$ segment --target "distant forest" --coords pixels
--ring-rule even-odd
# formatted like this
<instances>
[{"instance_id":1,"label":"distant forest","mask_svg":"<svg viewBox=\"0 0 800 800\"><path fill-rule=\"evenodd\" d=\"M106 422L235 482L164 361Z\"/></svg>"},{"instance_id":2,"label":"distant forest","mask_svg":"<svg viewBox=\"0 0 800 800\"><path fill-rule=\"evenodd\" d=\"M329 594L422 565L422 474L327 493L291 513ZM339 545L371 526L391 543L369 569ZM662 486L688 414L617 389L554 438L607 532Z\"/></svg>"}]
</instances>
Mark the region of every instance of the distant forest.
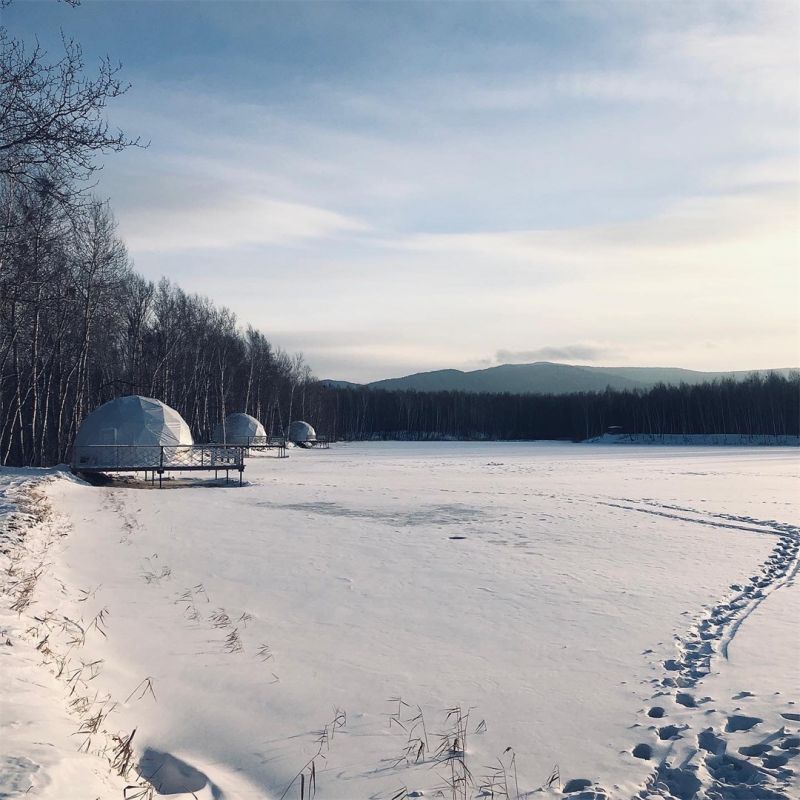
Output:
<instances>
[{"instance_id":1,"label":"distant forest","mask_svg":"<svg viewBox=\"0 0 800 800\"><path fill-rule=\"evenodd\" d=\"M87 68L80 45L65 39L60 53L51 56L35 41L25 42L0 26L0 464L37 465L63 462L82 418L96 406L118 395L138 393L159 398L180 411L198 438L205 439L221 416L246 408L273 429L283 429L293 415L304 416L301 388L311 377L301 357L280 352L255 330L240 331L233 313L164 280L155 285L135 272L108 205L91 194L99 156L143 144L108 126L106 107L127 90L118 66L107 59Z\"/></svg>"},{"instance_id":2,"label":"distant forest","mask_svg":"<svg viewBox=\"0 0 800 800\"><path fill-rule=\"evenodd\" d=\"M746 435L798 435L800 431L800 373L787 377L774 373L764 376L756 374L742 381L726 379L698 385L658 386L648 390L607 390L603 392L563 394L483 394L456 392L389 391L365 388L334 388L315 384L308 388L305 403L322 430L340 439L474 439L510 440L561 439L577 441L603 434L610 426L620 426L626 433L675 434L731 433Z\"/></svg>"},{"instance_id":3,"label":"distant forest","mask_svg":"<svg viewBox=\"0 0 800 800\"><path fill-rule=\"evenodd\" d=\"M0 465L43 465L63 462L82 418L98 405L119 395L140 394L157 398L180 411L199 441L207 440L215 423L231 412L245 410L262 420L270 430L284 430L292 416L305 417L304 400L311 373L300 356L291 356L275 348L256 329L239 330L234 314L202 297L186 293L165 279L156 284L135 273L107 205L90 199L55 196L48 185L7 182L0 199L3 224L0 242Z\"/></svg>"},{"instance_id":4,"label":"distant forest","mask_svg":"<svg viewBox=\"0 0 800 800\"><path fill-rule=\"evenodd\" d=\"M281 434L292 419L306 419L332 438L355 439L482 439L585 438L602 432L609 424L650 433L728 432L750 434L798 434L800 379L775 376L689 387L660 387L644 392L612 392L556 396L394 392L362 388L336 389L315 382L302 357L277 350L257 329L241 329L233 313L164 279L155 284L135 272L108 205L89 194L99 155L142 145L109 127L104 117L107 104L127 90L115 65L105 60L89 75L79 45L67 40L55 62L35 43L26 45L0 26L0 465L48 465L64 461L81 420L95 407L119 395L141 394L162 400L182 413L198 441L208 440L214 425L230 412L246 411L261 420L269 432Z\"/></svg>"},{"instance_id":5,"label":"distant forest","mask_svg":"<svg viewBox=\"0 0 800 800\"><path fill-rule=\"evenodd\" d=\"M658 386L650 390L554 395L526 395L396 391L362 388L333 388L315 381L301 355L289 355L272 346L263 334L249 327L241 331L233 314L207 299L187 293L165 279L154 285L134 271L107 204L54 191L51 183L6 181L0 200L3 223L0 262L0 464L43 465L64 462L81 419L96 406L117 396L136 393L158 398L181 412L199 441L208 440L214 425L228 413L244 410L261 420L269 432L281 434L292 418L308 419L320 432L339 439L585 439L618 424L628 432L681 433L797 434L800 415L800 377L777 375L690 386Z\"/></svg>"}]
</instances>

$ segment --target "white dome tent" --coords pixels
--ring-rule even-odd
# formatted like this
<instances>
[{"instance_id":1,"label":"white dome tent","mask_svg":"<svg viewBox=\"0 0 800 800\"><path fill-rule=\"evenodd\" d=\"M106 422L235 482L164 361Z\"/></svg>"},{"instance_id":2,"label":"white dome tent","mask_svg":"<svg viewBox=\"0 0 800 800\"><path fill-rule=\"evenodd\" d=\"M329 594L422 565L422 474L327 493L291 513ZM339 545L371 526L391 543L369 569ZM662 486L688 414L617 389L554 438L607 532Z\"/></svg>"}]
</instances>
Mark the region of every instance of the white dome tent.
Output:
<instances>
[{"instance_id":1,"label":"white dome tent","mask_svg":"<svg viewBox=\"0 0 800 800\"><path fill-rule=\"evenodd\" d=\"M262 442L266 440L267 434L262 424L255 418L245 413L234 413L227 416L223 423L219 423L215 426L212 439L213 442L247 446L256 440Z\"/></svg>"},{"instance_id":2,"label":"white dome tent","mask_svg":"<svg viewBox=\"0 0 800 800\"><path fill-rule=\"evenodd\" d=\"M291 443L303 445L315 442L317 438L314 428L308 423L304 421L292 421L289 426L288 438Z\"/></svg>"},{"instance_id":3,"label":"white dome tent","mask_svg":"<svg viewBox=\"0 0 800 800\"><path fill-rule=\"evenodd\" d=\"M73 464L79 471L81 467L121 466L135 453L136 462L143 467L159 463L161 446L192 445L193 439L188 425L176 410L157 400L136 395L131 395L114 399L98 407L83 420L75 439L73 447Z\"/></svg>"}]
</instances>

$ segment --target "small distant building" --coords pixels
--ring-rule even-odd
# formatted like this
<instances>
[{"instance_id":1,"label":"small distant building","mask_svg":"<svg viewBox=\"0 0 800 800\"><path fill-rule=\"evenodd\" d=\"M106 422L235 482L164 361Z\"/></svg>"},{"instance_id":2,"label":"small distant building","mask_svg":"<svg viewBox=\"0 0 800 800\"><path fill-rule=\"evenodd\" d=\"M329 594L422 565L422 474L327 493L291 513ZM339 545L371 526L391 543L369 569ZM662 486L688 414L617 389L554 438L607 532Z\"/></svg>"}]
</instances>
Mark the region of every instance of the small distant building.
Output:
<instances>
[{"instance_id":1,"label":"small distant building","mask_svg":"<svg viewBox=\"0 0 800 800\"><path fill-rule=\"evenodd\" d=\"M615 425L611 425L613 426L608 426L607 431L608 434L615 435L623 434L625 432L623 426Z\"/></svg>"},{"instance_id":2,"label":"small distant building","mask_svg":"<svg viewBox=\"0 0 800 800\"><path fill-rule=\"evenodd\" d=\"M295 444L307 444L317 442L317 436L313 427L308 423L304 421L294 421L289 424L288 440Z\"/></svg>"},{"instance_id":3,"label":"small distant building","mask_svg":"<svg viewBox=\"0 0 800 800\"><path fill-rule=\"evenodd\" d=\"M265 441L267 434L262 424L255 418L245 413L234 413L227 416L224 421L215 426L213 433L212 442L246 446L256 441L261 442Z\"/></svg>"},{"instance_id":4,"label":"small distant building","mask_svg":"<svg viewBox=\"0 0 800 800\"><path fill-rule=\"evenodd\" d=\"M177 411L158 400L134 395L114 399L98 407L84 419L76 435L73 446L73 464L76 469L119 464L125 457L126 449L136 445L136 456L146 464L157 457L161 446L192 445L193 439L188 425Z\"/></svg>"}]
</instances>

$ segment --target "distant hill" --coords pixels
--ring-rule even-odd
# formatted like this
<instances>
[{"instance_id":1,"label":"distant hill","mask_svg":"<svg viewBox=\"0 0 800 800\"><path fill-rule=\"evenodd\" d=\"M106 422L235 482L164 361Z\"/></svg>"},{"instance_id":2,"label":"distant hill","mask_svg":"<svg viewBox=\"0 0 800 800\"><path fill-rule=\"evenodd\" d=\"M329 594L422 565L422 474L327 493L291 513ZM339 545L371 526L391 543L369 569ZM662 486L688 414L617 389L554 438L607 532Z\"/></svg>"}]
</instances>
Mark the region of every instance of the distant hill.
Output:
<instances>
[{"instance_id":1,"label":"distant hill","mask_svg":"<svg viewBox=\"0 0 800 800\"><path fill-rule=\"evenodd\" d=\"M341 380L323 379L318 382L322 385L331 388L356 388L362 385L353 382Z\"/></svg>"},{"instance_id":2,"label":"distant hill","mask_svg":"<svg viewBox=\"0 0 800 800\"><path fill-rule=\"evenodd\" d=\"M509 364L467 372L451 369L419 373L403 377L381 380L366 384L370 388L390 390L441 391L462 391L480 393L500 393L523 394L527 393L562 394L583 391L603 391L608 387L615 389L647 389L659 383L672 384L697 384L723 378L743 379L755 372L765 375L772 371L785 375L796 370L789 368L724 372L704 372L678 368L642 367L594 367L542 362L529 364ZM322 383L335 387L358 386L350 382L329 380Z\"/></svg>"}]
</instances>

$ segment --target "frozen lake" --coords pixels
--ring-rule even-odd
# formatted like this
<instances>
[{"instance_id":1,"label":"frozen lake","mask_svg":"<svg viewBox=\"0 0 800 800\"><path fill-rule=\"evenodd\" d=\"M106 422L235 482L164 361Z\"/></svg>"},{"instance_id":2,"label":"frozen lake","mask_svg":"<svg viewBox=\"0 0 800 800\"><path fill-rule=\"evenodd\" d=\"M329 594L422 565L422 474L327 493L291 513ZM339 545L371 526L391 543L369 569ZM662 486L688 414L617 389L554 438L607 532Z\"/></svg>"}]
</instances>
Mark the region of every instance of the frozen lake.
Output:
<instances>
[{"instance_id":1,"label":"frozen lake","mask_svg":"<svg viewBox=\"0 0 800 800\"><path fill-rule=\"evenodd\" d=\"M573 797L689 796L737 783L742 797L790 797L798 791L796 747L791 737L800 723L797 619L797 450L494 443L372 443L335 446L326 451L294 451L288 460L257 456L248 462L245 488L184 487L161 491L117 485L101 488L58 477L46 485L56 515L52 524L70 532L55 543L32 615L57 605L61 614L88 622L106 608L104 635L86 635L80 658L101 663L88 689L119 702L105 724L116 732L136 729L137 753L161 790L228 798L300 796L300 773L313 756L318 798L452 797L453 766L435 755L444 737L454 737L454 707L468 713L466 763L473 777L468 798L491 786L492 767L515 756L520 794L541 788L557 768L560 778L542 796L582 787Z\"/></svg>"}]
</instances>

